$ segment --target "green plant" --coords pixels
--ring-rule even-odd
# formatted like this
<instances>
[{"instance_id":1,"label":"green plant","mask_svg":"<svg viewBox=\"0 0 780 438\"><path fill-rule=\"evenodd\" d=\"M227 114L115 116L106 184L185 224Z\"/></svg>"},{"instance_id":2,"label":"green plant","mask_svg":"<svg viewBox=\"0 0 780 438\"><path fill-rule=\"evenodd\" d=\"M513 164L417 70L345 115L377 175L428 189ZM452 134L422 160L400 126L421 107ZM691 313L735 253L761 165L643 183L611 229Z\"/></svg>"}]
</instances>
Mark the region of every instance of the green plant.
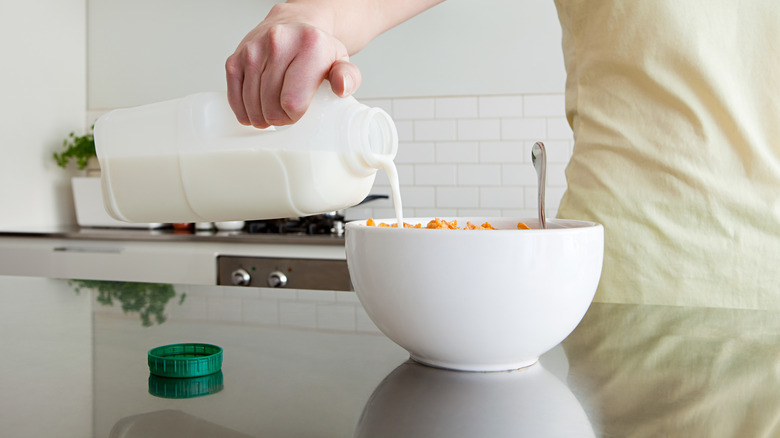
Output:
<instances>
[{"instance_id":1,"label":"green plant","mask_svg":"<svg viewBox=\"0 0 780 438\"><path fill-rule=\"evenodd\" d=\"M66 150L59 154L55 152L53 156L58 166L65 168L71 159L75 161L79 170L84 169L87 165L88 160L92 157L96 156L96 152L93 131L94 124L89 132L80 136L76 136L75 132L71 132L63 141L62 145Z\"/></svg>"},{"instance_id":2,"label":"green plant","mask_svg":"<svg viewBox=\"0 0 780 438\"><path fill-rule=\"evenodd\" d=\"M68 283L75 287L76 294L80 292L82 288L96 290L98 294L97 301L106 306L113 306L115 299L120 303L124 313L138 313L141 319L142 324L145 328L155 323L162 324L166 319L164 312L167 303L176 295L173 285L156 283L143 283L116 281L72 280ZM184 301L186 294L182 294L179 300L179 305Z\"/></svg>"}]
</instances>

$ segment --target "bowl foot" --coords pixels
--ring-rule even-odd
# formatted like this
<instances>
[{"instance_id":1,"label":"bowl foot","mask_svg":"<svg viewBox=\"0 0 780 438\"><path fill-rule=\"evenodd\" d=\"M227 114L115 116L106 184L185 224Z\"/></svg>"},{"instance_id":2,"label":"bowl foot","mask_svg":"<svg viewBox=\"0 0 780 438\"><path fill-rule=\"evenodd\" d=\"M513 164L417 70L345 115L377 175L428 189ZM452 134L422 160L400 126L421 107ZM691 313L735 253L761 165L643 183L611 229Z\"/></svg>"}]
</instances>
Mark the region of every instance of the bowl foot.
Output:
<instances>
[{"instance_id":1,"label":"bowl foot","mask_svg":"<svg viewBox=\"0 0 780 438\"><path fill-rule=\"evenodd\" d=\"M510 363L497 363L499 364L485 363L460 364L436 361L417 357L413 355L409 355L411 359L420 364L436 368L455 371L476 372L499 372L510 371L528 367L538 363L538 357L528 359Z\"/></svg>"}]
</instances>

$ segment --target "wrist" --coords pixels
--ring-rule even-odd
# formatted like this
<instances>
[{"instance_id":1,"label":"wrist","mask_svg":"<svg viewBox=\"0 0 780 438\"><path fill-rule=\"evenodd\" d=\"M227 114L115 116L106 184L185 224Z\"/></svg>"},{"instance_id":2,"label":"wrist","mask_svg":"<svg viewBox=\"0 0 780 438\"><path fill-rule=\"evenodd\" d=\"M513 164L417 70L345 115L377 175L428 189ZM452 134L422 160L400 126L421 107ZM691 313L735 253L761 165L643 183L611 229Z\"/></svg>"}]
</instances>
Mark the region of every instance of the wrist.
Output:
<instances>
[{"instance_id":1,"label":"wrist","mask_svg":"<svg viewBox=\"0 0 780 438\"><path fill-rule=\"evenodd\" d=\"M303 0L289 0L285 3L279 3L274 5L269 12L266 19L278 24L306 24L317 28L332 35L336 34L335 16L336 18L335 10L331 7L330 2Z\"/></svg>"}]
</instances>

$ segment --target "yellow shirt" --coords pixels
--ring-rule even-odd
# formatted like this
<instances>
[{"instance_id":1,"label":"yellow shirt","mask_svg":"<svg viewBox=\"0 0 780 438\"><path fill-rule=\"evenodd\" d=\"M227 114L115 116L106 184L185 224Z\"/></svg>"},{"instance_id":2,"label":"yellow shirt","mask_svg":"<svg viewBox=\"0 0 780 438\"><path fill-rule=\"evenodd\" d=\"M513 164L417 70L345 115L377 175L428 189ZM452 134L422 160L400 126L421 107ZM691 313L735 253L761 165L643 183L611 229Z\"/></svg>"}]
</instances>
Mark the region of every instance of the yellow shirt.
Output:
<instances>
[{"instance_id":1,"label":"yellow shirt","mask_svg":"<svg viewBox=\"0 0 780 438\"><path fill-rule=\"evenodd\" d=\"M560 217L593 220L605 225L606 250L602 279L595 299L599 301L780 309L780 3L776 0L651 0L556 0L563 36L563 47L567 73L566 110L575 138L574 153L566 171L568 186L558 213Z\"/></svg>"}]
</instances>

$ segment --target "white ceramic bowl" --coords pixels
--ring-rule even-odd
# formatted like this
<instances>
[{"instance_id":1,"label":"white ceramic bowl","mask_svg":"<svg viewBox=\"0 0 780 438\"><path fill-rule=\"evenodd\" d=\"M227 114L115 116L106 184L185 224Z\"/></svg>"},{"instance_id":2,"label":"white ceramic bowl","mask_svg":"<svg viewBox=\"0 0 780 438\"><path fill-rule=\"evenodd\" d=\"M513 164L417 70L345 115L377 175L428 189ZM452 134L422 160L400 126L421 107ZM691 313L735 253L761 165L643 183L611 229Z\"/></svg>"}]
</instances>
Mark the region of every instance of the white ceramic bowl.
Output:
<instances>
[{"instance_id":1,"label":"white ceramic bowl","mask_svg":"<svg viewBox=\"0 0 780 438\"><path fill-rule=\"evenodd\" d=\"M603 226L591 222L551 219L546 230L535 229L536 219L488 218L442 218L448 220L457 219L460 227L468 221L478 224L488 221L500 230L483 231L479 230L402 229L365 226L365 220L346 223L346 250L350 276L359 300L374 323L389 338L408 351L415 361L442 368L472 371L497 371L521 368L535 363L540 355L554 347L569 335L582 319L594 296L600 277L603 258ZM404 222L427 224L431 218L413 218ZM532 230L516 230L518 221L526 222ZM393 224L395 220L375 220Z\"/></svg>"}]
</instances>

